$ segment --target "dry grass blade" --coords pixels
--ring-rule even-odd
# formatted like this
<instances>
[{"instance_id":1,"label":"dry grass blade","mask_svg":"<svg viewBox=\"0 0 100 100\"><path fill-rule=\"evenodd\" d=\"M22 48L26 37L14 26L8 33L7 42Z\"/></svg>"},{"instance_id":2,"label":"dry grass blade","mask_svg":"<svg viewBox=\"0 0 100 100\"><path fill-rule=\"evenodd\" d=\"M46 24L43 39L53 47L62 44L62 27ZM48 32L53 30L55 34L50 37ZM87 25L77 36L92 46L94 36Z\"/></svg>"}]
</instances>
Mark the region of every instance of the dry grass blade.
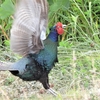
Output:
<instances>
[{"instance_id":1,"label":"dry grass blade","mask_svg":"<svg viewBox=\"0 0 100 100\"><path fill-rule=\"evenodd\" d=\"M2 99L5 100L10 100L9 97L5 91L4 92L2 88L0 88L0 90L2 94Z\"/></svg>"},{"instance_id":2,"label":"dry grass blade","mask_svg":"<svg viewBox=\"0 0 100 100\"><path fill-rule=\"evenodd\" d=\"M9 39L9 38L5 31L4 30L0 24L0 28L2 32L6 38L8 41Z\"/></svg>"}]
</instances>

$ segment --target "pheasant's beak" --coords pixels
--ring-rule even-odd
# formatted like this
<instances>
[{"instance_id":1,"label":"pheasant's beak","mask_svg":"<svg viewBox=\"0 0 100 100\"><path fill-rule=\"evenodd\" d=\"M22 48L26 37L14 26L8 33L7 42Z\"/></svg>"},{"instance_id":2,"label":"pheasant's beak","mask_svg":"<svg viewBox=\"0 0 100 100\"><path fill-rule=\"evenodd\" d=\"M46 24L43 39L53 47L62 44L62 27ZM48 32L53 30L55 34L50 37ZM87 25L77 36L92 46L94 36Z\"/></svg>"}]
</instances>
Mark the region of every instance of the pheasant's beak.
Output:
<instances>
[{"instance_id":1,"label":"pheasant's beak","mask_svg":"<svg viewBox=\"0 0 100 100\"><path fill-rule=\"evenodd\" d=\"M67 25L63 24L62 27L64 29L65 29Z\"/></svg>"}]
</instances>

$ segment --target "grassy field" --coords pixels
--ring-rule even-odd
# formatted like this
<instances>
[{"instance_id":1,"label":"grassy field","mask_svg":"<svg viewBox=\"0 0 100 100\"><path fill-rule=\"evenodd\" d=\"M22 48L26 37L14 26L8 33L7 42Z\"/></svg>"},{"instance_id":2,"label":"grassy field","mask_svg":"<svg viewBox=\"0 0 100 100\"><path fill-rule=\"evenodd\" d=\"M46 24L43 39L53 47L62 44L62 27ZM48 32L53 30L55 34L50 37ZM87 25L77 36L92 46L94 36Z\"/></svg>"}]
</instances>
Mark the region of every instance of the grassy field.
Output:
<instances>
[{"instance_id":1,"label":"grassy field","mask_svg":"<svg viewBox=\"0 0 100 100\"><path fill-rule=\"evenodd\" d=\"M65 47L59 46L58 51L59 63L56 63L56 65L53 69L49 75L50 80L50 84L53 86L52 88L57 91L59 95L56 97L52 96L51 94L46 91L45 90L42 94L43 88L41 84L41 83L33 81L31 82L26 82L12 75L8 72L0 72L0 100L100 100L100 49L96 47L96 44L94 44L94 48L93 46L92 48L90 44L80 43L74 43L76 44L69 43L70 47ZM10 59L11 61L16 60L12 55L11 52L6 50L6 52L2 52L2 54L0 53L2 56L4 60L4 57L6 61Z\"/></svg>"},{"instance_id":2,"label":"grassy field","mask_svg":"<svg viewBox=\"0 0 100 100\"><path fill-rule=\"evenodd\" d=\"M56 63L56 65L52 70L49 75L50 80L50 84L51 84L53 89L58 92L59 95L56 97L52 96L51 94L46 91L44 91L42 86L41 83L33 81L31 82L27 82L23 81L17 77L13 76L10 72L0 72L0 100L100 100L100 1L98 0L48 0L49 2L49 17L47 33L49 33L49 28L59 21L67 25L64 35L59 39L60 45L58 48L58 53L59 63ZM13 19L15 0L0 0L0 60L3 61L13 62L17 61L20 57L16 55L13 54L10 50L9 46L10 42L9 37L10 39L10 30L12 25Z\"/></svg>"}]
</instances>

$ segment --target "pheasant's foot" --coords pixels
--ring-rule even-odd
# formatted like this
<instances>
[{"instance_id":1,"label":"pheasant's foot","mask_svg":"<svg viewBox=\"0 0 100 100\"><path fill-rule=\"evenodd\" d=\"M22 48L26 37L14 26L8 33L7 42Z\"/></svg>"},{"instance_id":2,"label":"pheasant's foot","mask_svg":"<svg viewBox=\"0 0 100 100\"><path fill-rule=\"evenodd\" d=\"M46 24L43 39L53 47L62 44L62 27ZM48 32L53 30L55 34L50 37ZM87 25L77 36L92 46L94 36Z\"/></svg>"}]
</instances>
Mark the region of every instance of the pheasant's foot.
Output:
<instances>
[{"instance_id":1,"label":"pheasant's foot","mask_svg":"<svg viewBox=\"0 0 100 100\"><path fill-rule=\"evenodd\" d=\"M49 88L48 91L55 96L59 95L58 94L56 91L51 88Z\"/></svg>"}]
</instances>

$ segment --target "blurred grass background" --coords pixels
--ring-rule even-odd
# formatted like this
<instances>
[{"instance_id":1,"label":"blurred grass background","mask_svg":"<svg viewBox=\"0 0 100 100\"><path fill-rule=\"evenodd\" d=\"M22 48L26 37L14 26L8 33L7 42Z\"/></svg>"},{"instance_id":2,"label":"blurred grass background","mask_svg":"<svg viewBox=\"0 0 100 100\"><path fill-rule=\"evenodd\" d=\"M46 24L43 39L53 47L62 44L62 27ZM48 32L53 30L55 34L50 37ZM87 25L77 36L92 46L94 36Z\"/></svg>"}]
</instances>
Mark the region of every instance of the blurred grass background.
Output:
<instances>
[{"instance_id":1,"label":"blurred grass background","mask_svg":"<svg viewBox=\"0 0 100 100\"><path fill-rule=\"evenodd\" d=\"M58 52L59 61L56 65L51 72L49 76L50 78L50 83L55 86L53 88L59 93L59 97L54 97L50 94L46 92L47 93L41 94L38 90L42 88L42 85L38 82L24 82L20 79L12 75L8 72L0 72L0 99L3 100L56 100L100 100L100 1L98 0L48 0L49 4L49 16L48 14L49 20L47 32L48 35L49 29L49 28L57 22L61 22L67 25L65 32L59 39L59 43ZM0 60L5 61L13 62L18 60L20 57L14 54L10 50L10 31L13 20L13 16L14 10L15 0L1 0L0 3Z\"/></svg>"}]
</instances>

